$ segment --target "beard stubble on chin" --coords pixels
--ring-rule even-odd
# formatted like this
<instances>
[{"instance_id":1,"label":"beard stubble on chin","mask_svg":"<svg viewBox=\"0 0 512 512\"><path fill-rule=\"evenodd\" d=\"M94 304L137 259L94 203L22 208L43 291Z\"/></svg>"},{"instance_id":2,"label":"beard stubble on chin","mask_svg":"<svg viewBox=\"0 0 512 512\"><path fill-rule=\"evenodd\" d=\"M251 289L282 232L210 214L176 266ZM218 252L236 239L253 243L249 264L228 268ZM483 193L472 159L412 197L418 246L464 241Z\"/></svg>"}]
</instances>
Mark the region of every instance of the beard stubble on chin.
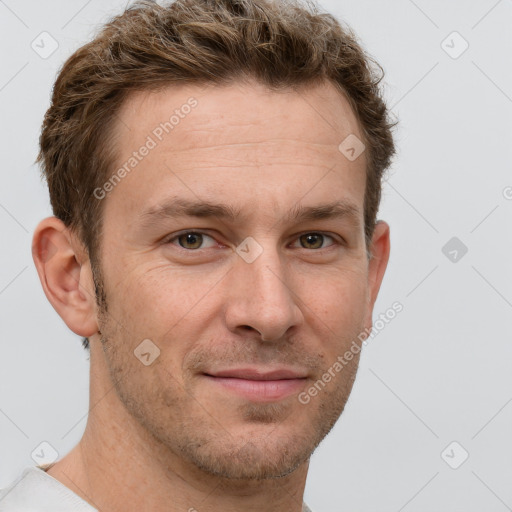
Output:
<instances>
[{"instance_id":1,"label":"beard stubble on chin","mask_svg":"<svg viewBox=\"0 0 512 512\"><path fill-rule=\"evenodd\" d=\"M331 430L343 411L352 388L358 368L359 354L322 390L307 404L300 404L295 395L279 403L262 403L246 402L230 412L230 416L237 415L244 428L223 426L221 412L218 416L199 403L194 395L193 376L209 361L260 364L267 362L295 365L309 369L313 377L308 385L313 385L334 361L325 363L321 355L311 355L296 349L294 343L282 343L276 351L259 352L238 346L212 351L203 347L187 355L183 386L163 367L160 371L158 358L152 371L137 360L129 348L137 345L130 333L109 317L103 281L98 281L100 339L112 382L118 397L125 409L138 424L149 443L157 447L164 467L176 457L186 461L205 473L231 480L259 480L283 477L291 473L308 460L315 449ZM293 418L297 413L297 407L308 408L311 412L301 426ZM338 346L344 350L361 331L360 329Z\"/></svg>"}]
</instances>

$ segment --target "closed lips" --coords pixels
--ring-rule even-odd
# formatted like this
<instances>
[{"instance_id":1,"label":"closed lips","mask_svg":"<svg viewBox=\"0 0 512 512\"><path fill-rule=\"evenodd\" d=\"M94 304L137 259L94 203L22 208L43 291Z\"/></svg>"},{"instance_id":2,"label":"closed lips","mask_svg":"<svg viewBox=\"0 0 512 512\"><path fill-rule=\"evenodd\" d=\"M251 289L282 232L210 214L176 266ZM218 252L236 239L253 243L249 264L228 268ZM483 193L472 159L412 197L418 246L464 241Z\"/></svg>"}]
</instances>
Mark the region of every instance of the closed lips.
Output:
<instances>
[{"instance_id":1,"label":"closed lips","mask_svg":"<svg viewBox=\"0 0 512 512\"><path fill-rule=\"evenodd\" d=\"M227 370L224 370L212 372L205 372L205 375L218 378L229 378L249 380L268 381L280 380L303 379L307 377L306 373L288 369L283 369L265 372L261 370L249 369L231 369Z\"/></svg>"}]
</instances>

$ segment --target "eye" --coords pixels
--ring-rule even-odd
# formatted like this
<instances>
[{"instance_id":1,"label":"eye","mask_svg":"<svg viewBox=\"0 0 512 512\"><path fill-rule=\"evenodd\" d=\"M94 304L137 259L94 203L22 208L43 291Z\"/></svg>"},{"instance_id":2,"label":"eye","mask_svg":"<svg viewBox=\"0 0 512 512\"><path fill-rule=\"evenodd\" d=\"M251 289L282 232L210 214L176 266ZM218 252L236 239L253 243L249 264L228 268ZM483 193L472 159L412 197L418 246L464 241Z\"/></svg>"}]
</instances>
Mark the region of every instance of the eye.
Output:
<instances>
[{"instance_id":1,"label":"eye","mask_svg":"<svg viewBox=\"0 0 512 512\"><path fill-rule=\"evenodd\" d=\"M322 249L333 245L333 242L325 247L324 243L327 238L334 242L334 237L325 234L312 232L303 234L298 237L298 241L301 245L302 248L309 249Z\"/></svg>"},{"instance_id":2,"label":"eye","mask_svg":"<svg viewBox=\"0 0 512 512\"><path fill-rule=\"evenodd\" d=\"M173 245L177 245L181 248L189 251L193 251L215 247L216 243L215 239L208 235L199 231L187 231L179 233L168 239L165 243ZM292 247L297 248L301 248L311 250L325 249L334 245L342 243L336 241L333 236L321 233L313 232L309 232L298 236L297 241ZM299 242L300 246L296 245Z\"/></svg>"},{"instance_id":3,"label":"eye","mask_svg":"<svg viewBox=\"0 0 512 512\"><path fill-rule=\"evenodd\" d=\"M188 231L177 235L167 241L167 243L175 244L174 243L176 240L181 248L190 250L194 250L211 247L215 246L215 240L211 237L203 233L198 232L194 231ZM203 246L203 242L205 242L205 239L209 239L211 241L209 245Z\"/></svg>"}]
</instances>

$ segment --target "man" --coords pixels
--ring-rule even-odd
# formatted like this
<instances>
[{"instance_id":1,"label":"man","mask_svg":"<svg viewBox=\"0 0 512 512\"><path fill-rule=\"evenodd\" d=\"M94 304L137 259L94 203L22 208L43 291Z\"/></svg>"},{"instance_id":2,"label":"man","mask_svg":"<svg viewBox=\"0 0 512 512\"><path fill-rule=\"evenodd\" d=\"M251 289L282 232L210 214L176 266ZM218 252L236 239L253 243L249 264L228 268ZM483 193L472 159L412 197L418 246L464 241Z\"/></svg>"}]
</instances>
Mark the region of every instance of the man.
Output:
<instances>
[{"instance_id":1,"label":"man","mask_svg":"<svg viewBox=\"0 0 512 512\"><path fill-rule=\"evenodd\" d=\"M90 350L90 412L82 441L65 457L48 466L29 468L1 495L0 510L167 511L239 511L300 512L310 456L341 415L355 379L364 334L371 330L372 312L390 253L389 226L377 218L382 178L394 152L391 127L371 60L333 17L297 3L256 0L179 0L164 7L147 1L134 4L66 62L55 83L51 105L44 120L38 160L43 165L55 216L43 220L34 232L33 255L45 294L62 319Z\"/></svg>"}]
</instances>

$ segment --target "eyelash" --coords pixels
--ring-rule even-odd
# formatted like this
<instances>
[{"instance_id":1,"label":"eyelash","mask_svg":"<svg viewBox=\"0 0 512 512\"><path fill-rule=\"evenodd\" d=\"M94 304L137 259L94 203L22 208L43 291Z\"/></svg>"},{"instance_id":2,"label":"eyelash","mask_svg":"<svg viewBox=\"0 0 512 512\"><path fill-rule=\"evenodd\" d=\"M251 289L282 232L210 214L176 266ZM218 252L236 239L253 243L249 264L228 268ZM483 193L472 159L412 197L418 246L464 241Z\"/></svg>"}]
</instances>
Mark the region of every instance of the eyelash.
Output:
<instances>
[{"instance_id":1,"label":"eyelash","mask_svg":"<svg viewBox=\"0 0 512 512\"><path fill-rule=\"evenodd\" d=\"M317 249L307 249L302 247L300 248L309 251L314 252L318 252L322 250L326 250L336 245L340 246L345 245L345 241L339 237L337 238L334 234L329 234L319 231L320 232L312 231L307 231L296 235L297 241L302 236L311 234L316 235L320 235L324 237L330 238L333 242L332 244L326 247L322 247ZM212 236L203 231L199 230L186 230L173 235L172 238L165 239L164 244L171 244L182 236L188 234L199 234L214 239ZM185 248L179 245L175 246L184 251L192 253L195 252L199 252L209 248L189 249Z\"/></svg>"}]
</instances>

